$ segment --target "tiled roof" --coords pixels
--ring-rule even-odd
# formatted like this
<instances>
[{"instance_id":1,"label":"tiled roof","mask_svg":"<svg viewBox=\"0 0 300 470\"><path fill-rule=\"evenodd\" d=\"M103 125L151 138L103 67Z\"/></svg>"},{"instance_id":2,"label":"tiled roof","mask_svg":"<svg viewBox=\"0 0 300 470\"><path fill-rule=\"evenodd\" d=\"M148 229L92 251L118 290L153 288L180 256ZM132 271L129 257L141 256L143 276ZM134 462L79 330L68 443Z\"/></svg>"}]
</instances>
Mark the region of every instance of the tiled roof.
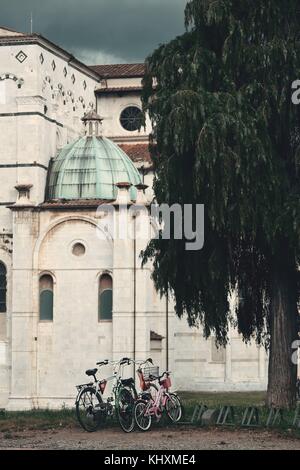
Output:
<instances>
[{"instance_id":1,"label":"tiled roof","mask_svg":"<svg viewBox=\"0 0 300 470\"><path fill-rule=\"evenodd\" d=\"M60 200L54 200L45 202L39 205L38 207L42 209L72 209L78 207L82 208L84 207L88 208L90 207L92 208L100 206L98 205L108 204L114 201L110 200L98 199L88 199L70 200L66 200L62 199Z\"/></svg>"},{"instance_id":2,"label":"tiled roof","mask_svg":"<svg viewBox=\"0 0 300 470\"><path fill-rule=\"evenodd\" d=\"M145 70L145 66L142 62L137 64L120 64L102 65L98 65L90 66L90 68L104 78L122 78L139 77L143 77Z\"/></svg>"},{"instance_id":3,"label":"tiled roof","mask_svg":"<svg viewBox=\"0 0 300 470\"><path fill-rule=\"evenodd\" d=\"M119 147L130 157L132 161L136 163L139 162L145 162L150 163L152 162L148 144L119 144Z\"/></svg>"},{"instance_id":4,"label":"tiled roof","mask_svg":"<svg viewBox=\"0 0 300 470\"><path fill-rule=\"evenodd\" d=\"M140 86L131 86L127 87L114 87L100 88L96 90L96 93L106 94L121 93L134 92L138 92L142 90L142 87Z\"/></svg>"},{"instance_id":5,"label":"tiled roof","mask_svg":"<svg viewBox=\"0 0 300 470\"><path fill-rule=\"evenodd\" d=\"M164 339L164 337L153 331L150 331L150 338L152 341L155 340L160 340Z\"/></svg>"}]
</instances>

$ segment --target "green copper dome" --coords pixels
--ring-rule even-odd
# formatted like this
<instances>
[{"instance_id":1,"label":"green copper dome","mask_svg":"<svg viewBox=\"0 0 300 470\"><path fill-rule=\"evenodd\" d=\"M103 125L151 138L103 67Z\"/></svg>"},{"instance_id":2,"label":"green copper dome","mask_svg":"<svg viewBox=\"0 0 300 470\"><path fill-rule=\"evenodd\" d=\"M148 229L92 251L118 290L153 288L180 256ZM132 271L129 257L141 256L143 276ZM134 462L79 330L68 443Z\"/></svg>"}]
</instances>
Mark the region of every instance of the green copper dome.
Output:
<instances>
[{"instance_id":1,"label":"green copper dome","mask_svg":"<svg viewBox=\"0 0 300 470\"><path fill-rule=\"evenodd\" d=\"M129 157L115 143L105 137L85 136L70 144L63 148L53 162L49 170L46 197L49 200L60 199L99 199L112 200L116 198L117 192L116 184L122 182L130 183L134 186L141 183L141 178L138 171L133 164ZM129 192L133 201L136 197L136 189L132 187Z\"/></svg>"}]
</instances>

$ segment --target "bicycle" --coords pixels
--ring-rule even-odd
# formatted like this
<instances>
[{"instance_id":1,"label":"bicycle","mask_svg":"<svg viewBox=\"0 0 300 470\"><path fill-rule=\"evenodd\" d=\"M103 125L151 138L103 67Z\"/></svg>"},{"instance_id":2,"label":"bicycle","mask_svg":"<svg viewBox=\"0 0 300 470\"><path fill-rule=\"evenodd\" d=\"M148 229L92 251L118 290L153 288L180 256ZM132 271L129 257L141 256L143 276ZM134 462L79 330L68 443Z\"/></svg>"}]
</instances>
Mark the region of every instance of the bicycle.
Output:
<instances>
[{"instance_id":1,"label":"bicycle","mask_svg":"<svg viewBox=\"0 0 300 470\"><path fill-rule=\"evenodd\" d=\"M182 416L182 406L179 397L174 393L168 392L171 385L170 372L166 371L160 376L158 366L144 371L144 379L147 383L147 379L151 382L155 380L158 380L160 387L155 397L150 396L148 400L146 400L142 397L135 402L134 409L134 418L137 425L140 430L145 431L149 430L154 416L158 422L160 420L164 413L166 413L171 422L179 422Z\"/></svg>"},{"instance_id":2,"label":"bicycle","mask_svg":"<svg viewBox=\"0 0 300 470\"><path fill-rule=\"evenodd\" d=\"M106 423L107 417L112 417L116 413L121 428L126 432L130 432L134 429L135 423L133 412L134 404L138 397L133 378L126 379L122 379L121 369L125 365L130 365L131 361L129 358L123 358L119 361L111 361L107 360L96 363L100 367L110 365L114 366L114 371L113 375L105 379L99 380L96 377L98 370L97 368L87 370L85 375L94 377L94 382L89 383L76 386L78 393L76 399L76 412L77 418L81 426L88 432L94 432ZM105 402L103 396L106 386L109 381L113 381L112 392Z\"/></svg>"}]
</instances>

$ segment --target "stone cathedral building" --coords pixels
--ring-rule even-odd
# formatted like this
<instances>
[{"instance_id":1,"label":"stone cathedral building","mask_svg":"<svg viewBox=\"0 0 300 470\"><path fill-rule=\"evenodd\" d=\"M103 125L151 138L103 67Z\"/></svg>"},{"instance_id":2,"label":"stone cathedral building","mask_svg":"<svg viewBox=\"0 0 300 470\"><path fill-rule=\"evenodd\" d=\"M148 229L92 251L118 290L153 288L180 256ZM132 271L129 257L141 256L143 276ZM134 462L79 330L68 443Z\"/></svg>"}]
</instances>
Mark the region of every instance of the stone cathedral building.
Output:
<instances>
[{"instance_id":1,"label":"stone cathedral building","mask_svg":"<svg viewBox=\"0 0 300 470\"><path fill-rule=\"evenodd\" d=\"M172 303L157 294L151 280L151 266L141 267L139 254L146 244L138 240L119 240L98 236L97 229L102 204L109 204L117 210L121 201L151 201L153 170L148 149L148 135L151 129L150 121L146 121L146 129L139 130L141 82L144 70L143 64L131 64L88 66L80 62L69 53L38 34L23 34L0 26L0 408L27 409L34 407L57 407L74 403L75 384L86 381L84 371L103 358L115 359L125 356L141 359L151 356L161 367L172 371L174 388L181 390L258 390L266 388L267 366L265 351L253 345L245 346L235 330L230 332L230 343L226 349L217 349L213 338L204 341L200 330L189 328L185 319L180 320L175 316ZM129 224L134 222L128 212Z\"/></svg>"}]
</instances>

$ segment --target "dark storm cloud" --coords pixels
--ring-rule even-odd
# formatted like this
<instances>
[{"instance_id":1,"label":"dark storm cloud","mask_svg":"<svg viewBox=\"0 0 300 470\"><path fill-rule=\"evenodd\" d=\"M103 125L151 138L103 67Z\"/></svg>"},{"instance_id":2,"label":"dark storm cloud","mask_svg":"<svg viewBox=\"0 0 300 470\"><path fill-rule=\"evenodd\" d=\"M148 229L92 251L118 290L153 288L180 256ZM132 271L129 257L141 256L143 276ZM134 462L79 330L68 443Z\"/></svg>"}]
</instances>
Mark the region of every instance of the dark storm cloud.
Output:
<instances>
[{"instance_id":1,"label":"dark storm cloud","mask_svg":"<svg viewBox=\"0 0 300 470\"><path fill-rule=\"evenodd\" d=\"M96 63L101 59L111 61L142 61L159 44L167 41L184 31L184 10L187 0L30 0L0 0L0 25L23 31L30 32L30 14L32 10L34 21L34 31L42 34L84 60Z\"/></svg>"}]
</instances>

